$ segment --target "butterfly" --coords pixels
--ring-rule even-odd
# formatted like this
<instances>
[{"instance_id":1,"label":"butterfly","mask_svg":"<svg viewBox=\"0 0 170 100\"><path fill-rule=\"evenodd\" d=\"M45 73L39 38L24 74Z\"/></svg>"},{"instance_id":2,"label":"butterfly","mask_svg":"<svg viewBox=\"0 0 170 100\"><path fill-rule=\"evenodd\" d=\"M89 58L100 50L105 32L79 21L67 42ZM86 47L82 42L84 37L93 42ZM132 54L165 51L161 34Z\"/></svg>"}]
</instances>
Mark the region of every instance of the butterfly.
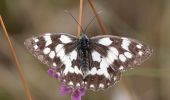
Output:
<instances>
[{"instance_id":1,"label":"butterfly","mask_svg":"<svg viewBox=\"0 0 170 100\"><path fill-rule=\"evenodd\" d=\"M143 63L151 55L153 50L147 45L137 40L129 38L110 35L101 35L88 38L86 34L82 33L79 38L70 34L66 33L46 33L41 35L32 37L27 39L24 43L27 49L37 58L43 63L52 68L55 69L56 73L60 74L60 81L68 86L76 88L83 87L87 89L94 90L103 90L112 86L120 80L121 74L122 72L135 67Z\"/></svg>"}]
</instances>

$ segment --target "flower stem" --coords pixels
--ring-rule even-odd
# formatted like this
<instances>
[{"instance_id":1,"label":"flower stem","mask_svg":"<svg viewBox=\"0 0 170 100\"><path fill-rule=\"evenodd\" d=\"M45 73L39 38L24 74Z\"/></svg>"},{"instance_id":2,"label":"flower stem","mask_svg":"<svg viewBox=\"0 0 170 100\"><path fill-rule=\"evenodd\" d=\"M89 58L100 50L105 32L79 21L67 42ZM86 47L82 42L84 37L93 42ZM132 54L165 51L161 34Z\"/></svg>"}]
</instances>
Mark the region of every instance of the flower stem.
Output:
<instances>
[{"instance_id":1,"label":"flower stem","mask_svg":"<svg viewBox=\"0 0 170 100\"><path fill-rule=\"evenodd\" d=\"M16 54L15 50L10 39L7 31L2 18L0 15L0 24L2 27L3 32L5 35L5 37L8 43L10 49L12 53L13 58L15 62L17 71L18 71L19 75L20 78L24 87L26 94L28 98L28 100L32 100L31 94L28 86L25 78L24 77L24 73L22 71L20 66L21 66L17 57Z\"/></svg>"},{"instance_id":2,"label":"flower stem","mask_svg":"<svg viewBox=\"0 0 170 100\"><path fill-rule=\"evenodd\" d=\"M80 4L79 13L79 17L78 24L79 22L77 32L77 37L81 36L80 35L82 22L83 10L83 0L80 0Z\"/></svg>"},{"instance_id":3,"label":"flower stem","mask_svg":"<svg viewBox=\"0 0 170 100\"><path fill-rule=\"evenodd\" d=\"M96 17L98 23L101 31L103 35L104 34L107 34L106 30L99 16L96 11L94 6L92 2L92 0L88 0L89 4L91 7L93 12Z\"/></svg>"}]
</instances>

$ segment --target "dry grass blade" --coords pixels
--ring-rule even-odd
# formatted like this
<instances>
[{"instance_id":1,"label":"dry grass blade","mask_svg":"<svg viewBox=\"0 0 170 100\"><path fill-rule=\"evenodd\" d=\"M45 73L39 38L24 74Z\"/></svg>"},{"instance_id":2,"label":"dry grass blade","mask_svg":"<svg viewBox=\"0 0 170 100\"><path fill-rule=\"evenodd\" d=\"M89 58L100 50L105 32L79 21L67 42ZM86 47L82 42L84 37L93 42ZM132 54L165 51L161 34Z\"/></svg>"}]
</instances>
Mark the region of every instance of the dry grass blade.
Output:
<instances>
[{"instance_id":1,"label":"dry grass blade","mask_svg":"<svg viewBox=\"0 0 170 100\"><path fill-rule=\"evenodd\" d=\"M24 77L24 73L22 72L18 58L17 58L15 50L10 39L5 26L3 20L1 16L0 17L0 24L2 27L3 32L5 35L5 37L9 46L10 50L11 48L12 55L14 59L16 66L16 68L19 74L19 76L21 80L23 85L26 92L26 94L28 98L28 100L32 100L31 94L29 89L25 78Z\"/></svg>"},{"instance_id":2,"label":"dry grass blade","mask_svg":"<svg viewBox=\"0 0 170 100\"><path fill-rule=\"evenodd\" d=\"M89 3L91 7L93 12L96 17L98 23L101 31L103 34L107 34L106 30L99 16L96 11L94 6L92 2L92 0L88 0Z\"/></svg>"},{"instance_id":3,"label":"dry grass blade","mask_svg":"<svg viewBox=\"0 0 170 100\"><path fill-rule=\"evenodd\" d=\"M81 36L80 35L81 30L81 26L79 25L82 25L82 21L83 11L83 0L80 0L80 4L79 13L79 17L78 24L79 22L77 32L77 37Z\"/></svg>"}]
</instances>

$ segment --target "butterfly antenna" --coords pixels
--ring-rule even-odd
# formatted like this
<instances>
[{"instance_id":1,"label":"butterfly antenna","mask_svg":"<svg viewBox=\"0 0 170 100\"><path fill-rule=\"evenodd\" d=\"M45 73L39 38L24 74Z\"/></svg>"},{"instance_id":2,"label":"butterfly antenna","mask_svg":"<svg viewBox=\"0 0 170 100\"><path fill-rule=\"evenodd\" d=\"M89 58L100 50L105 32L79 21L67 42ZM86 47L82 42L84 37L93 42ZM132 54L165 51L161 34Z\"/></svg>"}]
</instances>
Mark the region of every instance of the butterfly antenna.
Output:
<instances>
[{"instance_id":1,"label":"butterfly antenna","mask_svg":"<svg viewBox=\"0 0 170 100\"><path fill-rule=\"evenodd\" d=\"M82 27L75 17L72 15L73 14L69 12L71 11L65 10L65 13L69 14L76 22L80 27L83 33L85 33L84 29Z\"/></svg>"},{"instance_id":2,"label":"butterfly antenna","mask_svg":"<svg viewBox=\"0 0 170 100\"><path fill-rule=\"evenodd\" d=\"M86 31L90 25L91 24L93 24L91 23L95 21L93 20L97 17L95 16L93 16L87 25L84 31L86 32ZM100 11L96 14L99 14L103 11Z\"/></svg>"}]
</instances>

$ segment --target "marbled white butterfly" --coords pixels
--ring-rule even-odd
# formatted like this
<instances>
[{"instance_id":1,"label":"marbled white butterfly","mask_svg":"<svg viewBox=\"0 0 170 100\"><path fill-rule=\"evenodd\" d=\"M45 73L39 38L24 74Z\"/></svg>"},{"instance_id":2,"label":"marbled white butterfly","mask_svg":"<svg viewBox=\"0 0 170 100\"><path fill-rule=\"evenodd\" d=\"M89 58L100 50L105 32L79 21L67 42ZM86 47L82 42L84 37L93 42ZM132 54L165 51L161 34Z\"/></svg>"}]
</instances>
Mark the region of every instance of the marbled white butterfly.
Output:
<instances>
[{"instance_id":1,"label":"marbled white butterfly","mask_svg":"<svg viewBox=\"0 0 170 100\"><path fill-rule=\"evenodd\" d=\"M101 35L89 38L83 32L79 38L74 36L66 33L47 33L42 35L41 35L30 38L25 41L25 45L28 50L37 58L42 62L50 67L54 68L60 75L61 82L63 82L67 85L71 87L77 88L82 86L87 89L98 90L107 88L114 85L120 78L121 72L126 70L131 69L140 64L144 62L152 53L152 49L148 46L134 39L109 35Z\"/></svg>"}]
</instances>

